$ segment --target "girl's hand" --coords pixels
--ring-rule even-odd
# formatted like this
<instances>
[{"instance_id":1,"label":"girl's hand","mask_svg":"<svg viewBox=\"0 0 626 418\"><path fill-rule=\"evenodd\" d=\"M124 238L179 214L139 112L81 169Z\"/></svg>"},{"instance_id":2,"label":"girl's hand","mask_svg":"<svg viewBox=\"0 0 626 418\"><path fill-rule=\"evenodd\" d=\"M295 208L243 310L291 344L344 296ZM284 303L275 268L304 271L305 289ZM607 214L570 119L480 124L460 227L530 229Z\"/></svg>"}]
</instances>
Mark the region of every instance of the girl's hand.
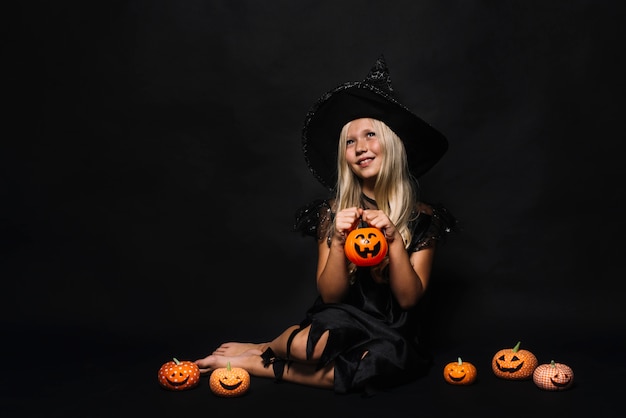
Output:
<instances>
[{"instance_id":1,"label":"girl's hand","mask_svg":"<svg viewBox=\"0 0 626 418\"><path fill-rule=\"evenodd\" d=\"M394 240L396 232L397 231L395 226L384 212L380 210L363 210L361 216L362 220L366 222L369 225L383 231L384 235L388 242L390 242Z\"/></svg>"},{"instance_id":2,"label":"girl's hand","mask_svg":"<svg viewBox=\"0 0 626 418\"><path fill-rule=\"evenodd\" d=\"M336 214L335 221L335 230L337 236L344 241L348 233L357 226L361 219L363 212L363 208L353 207L351 208L347 208L340 211Z\"/></svg>"}]
</instances>

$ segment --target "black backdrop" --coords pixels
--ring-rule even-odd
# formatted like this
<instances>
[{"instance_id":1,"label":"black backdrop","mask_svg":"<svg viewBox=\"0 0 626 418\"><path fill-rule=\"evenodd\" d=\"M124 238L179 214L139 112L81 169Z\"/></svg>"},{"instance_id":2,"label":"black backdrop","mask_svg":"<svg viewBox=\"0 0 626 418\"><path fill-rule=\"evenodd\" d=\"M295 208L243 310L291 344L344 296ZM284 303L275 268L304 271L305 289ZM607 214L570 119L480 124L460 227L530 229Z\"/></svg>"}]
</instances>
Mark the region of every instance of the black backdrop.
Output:
<instances>
[{"instance_id":1,"label":"black backdrop","mask_svg":"<svg viewBox=\"0 0 626 418\"><path fill-rule=\"evenodd\" d=\"M209 353L221 340L265 340L299 319L314 296L314 243L292 231L294 212L303 204L326 193L307 169L301 151L300 133L306 111L321 94L344 81L362 80L379 54L385 55L394 85L406 105L447 135L451 150L421 181L423 199L443 203L459 218L461 229L438 252L434 276L423 306L426 338L443 363L466 353L487 368L491 354L520 340L547 362L553 357L587 371L587 384L626 372L622 362L615 372L592 374L606 351L623 352L625 319L621 265L624 235L622 158L624 95L624 15L620 1L296 1L143 1L32 1L7 14L5 132L0 157L2 316L6 354L21 360L14 370L28 370L16 381L6 380L3 402L23 412L34 395L50 411L63 402L63 416L85 409L112 411L126 400L113 373L135 376L145 371L153 385L157 368L172 356L193 359ZM58 395L75 389L77 382L86 395L69 407ZM32 387L31 374L54 376L54 385ZM147 384L142 395L179 401ZM73 373L61 373L60 357L72 366ZM296 392L308 403L318 392ZM596 402L605 391L596 388Z\"/></svg>"}]
</instances>

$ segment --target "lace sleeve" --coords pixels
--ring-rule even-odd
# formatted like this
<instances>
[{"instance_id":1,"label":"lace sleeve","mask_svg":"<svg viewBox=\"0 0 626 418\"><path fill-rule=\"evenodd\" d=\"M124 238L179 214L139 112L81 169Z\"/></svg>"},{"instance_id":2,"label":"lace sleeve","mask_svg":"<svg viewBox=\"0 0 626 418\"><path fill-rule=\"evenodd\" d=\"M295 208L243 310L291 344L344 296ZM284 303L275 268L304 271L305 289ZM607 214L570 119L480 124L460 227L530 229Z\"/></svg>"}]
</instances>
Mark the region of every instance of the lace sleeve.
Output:
<instances>
[{"instance_id":1,"label":"lace sleeve","mask_svg":"<svg viewBox=\"0 0 626 418\"><path fill-rule=\"evenodd\" d=\"M319 241L326 239L329 235L329 231L333 221L334 215L331 209L330 202L324 199L318 199L298 209L295 216L294 230L300 232L305 236L310 236L315 238Z\"/></svg>"},{"instance_id":2,"label":"lace sleeve","mask_svg":"<svg viewBox=\"0 0 626 418\"><path fill-rule=\"evenodd\" d=\"M413 252L433 246L438 241L445 241L447 234L456 230L457 226L457 220L446 208L440 205L421 204L425 206L426 210L420 210L420 214L411 226L412 232L412 241L407 251Z\"/></svg>"}]
</instances>

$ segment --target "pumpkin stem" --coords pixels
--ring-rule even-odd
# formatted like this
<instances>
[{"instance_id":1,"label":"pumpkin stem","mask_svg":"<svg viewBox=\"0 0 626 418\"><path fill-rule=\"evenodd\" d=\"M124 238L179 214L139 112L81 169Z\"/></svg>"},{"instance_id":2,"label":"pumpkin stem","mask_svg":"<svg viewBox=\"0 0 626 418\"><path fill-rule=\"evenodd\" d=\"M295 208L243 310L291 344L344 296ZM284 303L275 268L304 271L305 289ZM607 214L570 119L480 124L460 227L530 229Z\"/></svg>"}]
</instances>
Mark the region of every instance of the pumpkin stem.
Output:
<instances>
[{"instance_id":1,"label":"pumpkin stem","mask_svg":"<svg viewBox=\"0 0 626 418\"><path fill-rule=\"evenodd\" d=\"M176 365L179 365L180 363L180 361L176 358L174 357L173 359Z\"/></svg>"},{"instance_id":2,"label":"pumpkin stem","mask_svg":"<svg viewBox=\"0 0 626 418\"><path fill-rule=\"evenodd\" d=\"M458 365L462 365L462 361L461 357L458 357Z\"/></svg>"},{"instance_id":3,"label":"pumpkin stem","mask_svg":"<svg viewBox=\"0 0 626 418\"><path fill-rule=\"evenodd\" d=\"M230 373L231 369L231 363L229 362L227 362L227 371L229 371Z\"/></svg>"},{"instance_id":4,"label":"pumpkin stem","mask_svg":"<svg viewBox=\"0 0 626 418\"><path fill-rule=\"evenodd\" d=\"M557 367L555 365L555 361L553 360L551 360L550 364L552 368L553 368Z\"/></svg>"},{"instance_id":5,"label":"pumpkin stem","mask_svg":"<svg viewBox=\"0 0 626 418\"><path fill-rule=\"evenodd\" d=\"M517 353L519 349L521 342L522 341L518 341L517 343L512 350L515 353Z\"/></svg>"}]
</instances>

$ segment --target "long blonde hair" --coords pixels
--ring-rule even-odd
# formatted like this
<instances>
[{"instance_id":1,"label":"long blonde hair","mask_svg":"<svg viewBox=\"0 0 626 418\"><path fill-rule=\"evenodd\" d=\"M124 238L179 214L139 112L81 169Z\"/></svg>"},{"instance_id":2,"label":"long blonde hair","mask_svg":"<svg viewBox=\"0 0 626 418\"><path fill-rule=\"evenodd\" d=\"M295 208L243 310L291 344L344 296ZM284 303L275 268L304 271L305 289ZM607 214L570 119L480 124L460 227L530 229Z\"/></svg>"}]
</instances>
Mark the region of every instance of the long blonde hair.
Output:
<instances>
[{"instance_id":1,"label":"long blonde hair","mask_svg":"<svg viewBox=\"0 0 626 418\"><path fill-rule=\"evenodd\" d=\"M374 131L378 137L382 152L382 163L381 170L376 180L374 191L378 209L386 213L394 224L404 240L405 248L411 243L411 233L408 226L412 214L417 204L417 184L410 173L405 148L401 139L382 121L370 118ZM346 142L350 121L342 128L338 144L338 156L337 163L338 181L336 187L336 211L362 205L362 189L361 180L353 173L346 160Z\"/></svg>"}]
</instances>

